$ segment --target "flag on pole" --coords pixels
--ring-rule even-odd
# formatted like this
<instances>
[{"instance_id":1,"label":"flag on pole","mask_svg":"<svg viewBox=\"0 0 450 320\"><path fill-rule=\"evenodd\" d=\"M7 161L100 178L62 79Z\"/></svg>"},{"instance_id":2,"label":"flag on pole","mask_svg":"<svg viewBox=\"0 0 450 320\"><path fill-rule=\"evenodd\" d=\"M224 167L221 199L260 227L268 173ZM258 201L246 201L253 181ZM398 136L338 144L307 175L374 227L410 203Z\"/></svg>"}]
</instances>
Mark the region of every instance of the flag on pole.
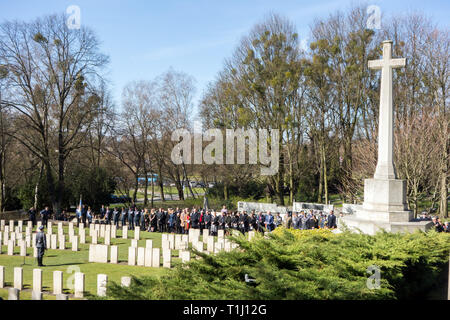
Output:
<instances>
[{"instance_id":1,"label":"flag on pole","mask_svg":"<svg viewBox=\"0 0 450 320\"><path fill-rule=\"evenodd\" d=\"M79 205L76 211L77 213L77 217L80 218L81 216L82 200L82 195L80 195L80 200Z\"/></svg>"}]
</instances>

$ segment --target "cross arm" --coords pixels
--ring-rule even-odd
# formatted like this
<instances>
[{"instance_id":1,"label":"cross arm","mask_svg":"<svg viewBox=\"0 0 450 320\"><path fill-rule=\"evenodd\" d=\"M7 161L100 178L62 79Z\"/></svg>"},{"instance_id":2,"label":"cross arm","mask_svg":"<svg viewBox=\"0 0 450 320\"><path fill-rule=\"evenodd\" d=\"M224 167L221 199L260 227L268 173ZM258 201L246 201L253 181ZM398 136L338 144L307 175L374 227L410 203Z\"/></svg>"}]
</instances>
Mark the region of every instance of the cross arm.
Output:
<instances>
[{"instance_id":1,"label":"cross arm","mask_svg":"<svg viewBox=\"0 0 450 320\"><path fill-rule=\"evenodd\" d=\"M398 68L406 66L406 58L398 58L396 59L391 59L390 64L392 68Z\"/></svg>"},{"instance_id":2,"label":"cross arm","mask_svg":"<svg viewBox=\"0 0 450 320\"><path fill-rule=\"evenodd\" d=\"M384 61L382 60L369 60L368 63L368 67L369 69L373 69L377 70L382 68L384 64Z\"/></svg>"}]
</instances>

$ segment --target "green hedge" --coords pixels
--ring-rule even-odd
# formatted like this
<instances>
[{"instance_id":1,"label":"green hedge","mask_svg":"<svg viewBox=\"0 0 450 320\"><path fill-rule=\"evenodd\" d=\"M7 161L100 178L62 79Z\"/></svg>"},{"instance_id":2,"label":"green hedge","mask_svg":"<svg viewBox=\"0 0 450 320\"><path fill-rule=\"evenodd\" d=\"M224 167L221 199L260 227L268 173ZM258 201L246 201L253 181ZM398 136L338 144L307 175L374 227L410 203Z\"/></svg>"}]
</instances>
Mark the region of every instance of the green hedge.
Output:
<instances>
[{"instance_id":1,"label":"green hedge","mask_svg":"<svg viewBox=\"0 0 450 320\"><path fill-rule=\"evenodd\" d=\"M191 259L188 267L179 265L168 274L159 279L151 277L133 278L130 288L123 288L116 284L112 284L109 289L109 299L404 299L423 298L437 282L449 259L450 235L436 232L405 234L379 233L373 236L345 232L337 234L322 230L312 230L298 231L279 228L265 239L258 235L251 241L247 241L244 237L234 238L242 249L212 255L200 254L204 259ZM369 289L367 283L369 275L367 268L374 265L379 267L381 274L380 289ZM245 274L256 281L250 284L245 282Z\"/></svg>"}]
</instances>

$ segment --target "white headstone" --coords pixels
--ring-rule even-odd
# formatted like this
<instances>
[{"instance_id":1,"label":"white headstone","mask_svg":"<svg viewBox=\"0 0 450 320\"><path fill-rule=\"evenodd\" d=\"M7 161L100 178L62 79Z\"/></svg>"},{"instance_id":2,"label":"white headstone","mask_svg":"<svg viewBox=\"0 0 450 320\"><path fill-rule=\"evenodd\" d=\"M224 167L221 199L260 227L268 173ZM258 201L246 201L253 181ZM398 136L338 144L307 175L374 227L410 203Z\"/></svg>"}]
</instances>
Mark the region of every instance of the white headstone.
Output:
<instances>
[{"instance_id":1,"label":"white headstone","mask_svg":"<svg viewBox=\"0 0 450 320\"><path fill-rule=\"evenodd\" d=\"M137 250L137 265L140 266L144 266L145 258L145 248L143 247L138 247Z\"/></svg>"},{"instance_id":2,"label":"white headstone","mask_svg":"<svg viewBox=\"0 0 450 320\"><path fill-rule=\"evenodd\" d=\"M40 291L38 291L32 290L32 300L42 300L43 298L43 293Z\"/></svg>"},{"instance_id":3,"label":"white headstone","mask_svg":"<svg viewBox=\"0 0 450 320\"><path fill-rule=\"evenodd\" d=\"M5 284L5 268L4 266L0 266L0 288L4 288Z\"/></svg>"},{"instance_id":4,"label":"white headstone","mask_svg":"<svg viewBox=\"0 0 450 320\"><path fill-rule=\"evenodd\" d=\"M125 287L129 287L131 283L131 277L125 276L123 277L121 277L121 286Z\"/></svg>"},{"instance_id":5,"label":"white headstone","mask_svg":"<svg viewBox=\"0 0 450 320\"><path fill-rule=\"evenodd\" d=\"M138 246L138 240L132 239L131 242L131 246L137 248Z\"/></svg>"},{"instance_id":6,"label":"white headstone","mask_svg":"<svg viewBox=\"0 0 450 320\"><path fill-rule=\"evenodd\" d=\"M85 244L86 242L86 234L84 228L83 230L79 230L80 244Z\"/></svg>"},{"instance_id":7,"label":"white headstone","mask_svg":"<svg viewBox=\"0 0 450 320\"><path fill-rule=\"evenodd\" d=\"M21 290L22 290L23 286L23 269L20 267L15 267L14 270L14 288Z\"/></svg>"},{"instance_id":8,"label":"white headstone","mask_svg":"<svg viewBox=\"0 0 450 320\"><path fill-rule=\"evenodd\" d=\"M62 293L60 294L56 294L56 300L69 300L69 298L67 294L62 294Z\"/></svg>"},{"instance_id":9,"label":"white headstone","mask_svg":"<svg viewBox=\"0 0 450 320\"><path fill-rule=\"evenodd\" d=\"M105 233L106 225L102 224L101 226L100 224L100 237L103 237L101 238L105 237Z\"/></svg>"},{"instance_id":10,"label":"white headstone","mask_svg":"<svg viewBox=\"0 0 450 320\"><path fill-rule=\"evenodd\" d=\"M43 273L42 269L33 269L33 291L40 292L42 291L42 275Z\"/></svg>"},{"instance_id":11,"label":"white headstone","mask_svg":"<svg viewBox=\"0 0 450 320\"><path fill-rule=\"evenodd\" d=\"M61 271L56 271L53 271L53 294L62 294L63 292L63 272Z\"/></svg>"},{"instance_id":12,"label":"white headstone","mask_svg":"<svg viewBox=\"0 0 450 320\"><path fill-rule=\"evenodd\" d=\"M132 246L128 248L128 265L134 266L135 264L136 266L136 260L137 248Z\"/></svg>"},{"instance_id":13,"label":"white headstone","mask_svg":"<svg viewBox=\"0 0 450 320\"><path fill-rule=\"evenodd\" d=\"M20 300L20 290L16 288L9 288L8 291L8 300Z\"/></svg>"},{"instance_id":14,"label":"white headstone","mask_svg":"<svg viewBox=\"0 0 450 320\"><path fill-rule=\"evenodd\" d=\"M146 247L145 249L144 266L149 267L153 266L152 265L152 247Z\"/></svg>"},{"instance_id":15,"label":"white headstone","mask_svg":"<svg viewBox=\"0 0 450 320\"><path fill-rule=\"evenodd\" d=\"M7 254L11 256L14 254L14 244L13 240L8 240L8 245Z\"/></svg>"},{"instance_id":16,"label":"white headstone","mask_svg":"<svg viewBox=\"0 0 450 320\"><path fill-rule=\"evenodd\" d=\"M22 241L20 245L20 256L21 256L25 257L27 252L26 249L26 242L24 241Z\"/></svg>"},{"instance_id":17,"label":"white headstone","mask_svg":"<svg viewBox=\"0 0 450 320\"><path fill-rule=\"evenodd\" d=\"M117 234L117 228L114 224L111 228L111 238L114 239L116 238Z\"/></svg>"},{"instance_id":18,"label":"white headstone","mask_svg":"<svg viewBox=\"0 0 450 320\"><path fill-rule=\"evenodd\" d=\"M94 246L95 250L94 249L95 254L94 255L94 262L103 263L107 263L108 261L108 247L109 246L105 245L98 244Z\"/></svg>"},{"instance_id":19,"label":"white headstone","mask_svg":"<svg viewBox=\"0 0 450 320\"><path fill-rule=\"evenodd\" d=\"M134 234L134 239L136 240L140 240L140 227L135 227Z\"/></svg>"},{"instance_id":20,"label":"white headstone","mask_svg":"<svg viewBox=\"0 0 450 320\"><path fill-rule=\"evenodd\" d=\"M182 262L185 263L190 261L190 252L188 251L183 250L179 252L182 252L180 253Z\"/></svg>"},{"instance_id":21,"label":"white headstone","mask_svg":"<svg viewBox=\"0 0 450 320\"><path fill-rule=\"evenodd\" d=\"M106 296L107 287L108 277L106 274L98 274L97 277L97 295L100 296Z\"/></svg>"},{"instance_id":22,"label":"white headstone","mask_svg":"<svg viewBox=\"0 0 450 320\"><path fill-rule=\"evenodd\" d=\"M148 248L152 249L153 247L153 241L149 239L147 239L146 242L146 248Z\"/></svg>"},{"instance_id":23,"label":"white headstone","mask_svg":"<svg viewBox=\"0 0 450 320\"><path fill-rule=\"evenodd\" d=\"M163 267L166 268L170 268L171 266L171 250L169 249L165 250L163 250Z\"/></svg>"},{"instance_id":24,"label":"white headstone","mask_svg":"<svg viewBox=\"0 0 450 320\"><path fill-rule=\"evenodd\" d=\"M73 236L72 239L72 251L78 251L78 236Z\"/></svg>"},{"instance_id":25,"label":"white headstone","mask_svg":"<svg viewBox=\"0 0 450 320\"><path fill-rule=\"evenodd\" d=\"M152 253L152 267L160 267L160 249L158 248L153 248Z\"/></svg>"},{"instance_id":26,"label":"white headstone","mask_svg":"<svg viewBox=\"0 0 450 320\"><path fill-rule=\"evenodd\" d=\"M110 263L118 264L118 246L116 245L112 245L114 246L110 246Z\"/></svg>"},{"instance_id":27,"label":"white headstone","mask_svg":"<svg viewBox=\"0 0 450 320\"><path fill-rule=\"evenodd\" d=\"M51 249L52 249L56 250L57 248L57 236L56 234L52 234L51 236L50 234L51 242Z\"/></svg>"},{"instance_id":28,"label":"white headstone","mask_svg":"<svg viewBox=\"0 0 450 320\"><path fill-rule=\"evenodd\" d=\"M85 277L84 273L78 272L75 273L74 290L74 294L75 298L82 298L84 297L85 285Z\"/></svg>"},{"instance_id":29,"label":"white headstone","mask_svg":"<svg viewBox=\"0 0 450 320\"><path fill-rule=\"evenodd\" d=\"M92 244L98 244L98 231L96 230L94 230L92 234L92 236L91 240Z\"/></svg>"},{"instance_id":30,"label":"white headstone","mask_svg":"<svg viewBox=\"0 0 450 320\"><path fill-rule=\"evenodd\" d=\"M61 238L59 242L59 249L61 250L65 250L65 239L63 238Z\"/></svg>"},{"instance_id":31,"label":"white headstone","mask_svg":"<svg viewBox=\"0 0 450 320\"><path fill-rule=\"evenodd\" d=\"M127 226L123 226L122 229L122 239L127 239L128 237L128 228Z\"/></svg>"}]
</instances>

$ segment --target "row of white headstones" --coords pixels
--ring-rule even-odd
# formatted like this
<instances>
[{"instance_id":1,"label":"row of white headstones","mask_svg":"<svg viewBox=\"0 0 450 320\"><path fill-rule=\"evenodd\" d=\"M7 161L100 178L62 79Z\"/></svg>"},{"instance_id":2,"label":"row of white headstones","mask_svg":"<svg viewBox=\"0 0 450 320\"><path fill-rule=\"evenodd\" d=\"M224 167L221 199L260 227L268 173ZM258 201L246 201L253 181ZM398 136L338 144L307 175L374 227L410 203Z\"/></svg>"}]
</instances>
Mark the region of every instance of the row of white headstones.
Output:
<instances>
[{"instance_id":1,"label":"row of white headstones","mask_svg":"<svg viewBox=\"0 0 450 320\"><path fill-rule=\"evenodd\" d=\"M224 251L228 252L236 248L238 245L225 238L223 230L220 230L216 242L214 236L210 236L207 229L203 230L203 238L200 242L200 229L190 229L188 235L161 233L161 240L162 248L153 248L153 240L147 239L145 247L138 247L138 239L131 240L131 245L128 249L128 265L136 266L155 267L160 267L161 259L161 252L162 250L163 267L167 268L171 268L172 250L178 250L178 256L183 263L190 261L190 251L188 251L189 243L199 252L209 254ZM112 246L97 244L91 244L89 250L89 261L103 263L118 263L118 246ZM249 233L250 240L255 234ZM206 243L206 252L204 250ZM109 252L109 260L108 257L108 250Z\"/></svg>"},{"instance_id":2,"label":"row of white headstones","mask_svg":"<svg viewBox=\"0 0 450 320\"><path fill-rule=\"evenodd\" d=\"M13 287L9 289L8 300L20 300L20 293L23 289L23 269L20 267L14 267L14 278ZM55 295L57 300L68 300L68 295L63 293L63 271L53 271L53 289L52 293ZM42 281L43 269L33 269L33 277L32 300L42 300L43 295L42 288ZM84 298L85 288L85 274L77 271L74 275L74 298ZM106 274L97 274L97 296L106 296L107 289L108 277ZM0 265L0 288L5 288L5 267ZM121 285L129 288L131 281L131 277L125 276L121 278Z\"/></svg>"},{"instance_id":3,"label":"row of white headstones","mask_svg":"<svg viewBox=\"0 0 450 320\"><path fill-rule=\"evenodd\" d=\"M188 243L192 243L192 247L198 251L203 252L206 243L206 253L217 253L223 250L228 252L237 247L237 244L233 243L225 238L224 230L218 230L217 242L214 237L209 235L209 230L204 229L202 241L200 241L200 229L190 229L188 235L162 234L162 245L163 267L170 268L172 255L171 250L179 250L179 256L184 263L190 261L190 254L188 250ZM89 234L91 238L91 244L89 248L89 262L109 263L118 263L118 246L111 246L111 239L116 237L116 225L94 224L90 224L89 229ZM27 256L27 248L34 247L33 257L37 257L37 250L35 247L35 241L36 233L32 233L32 224L29 220L25 232L25 240L22 235L23 229L23 221L18 221L17 227L12 219L9 226L5 225L5 220L0 220L0 253L2 253L1 242L7 245L7 255L14 255L14 249L16 245L20 247L20 256ZM160 267L160 248L153 248L152 240L146 240L146 247L138 247L138 240L140 240L140 228L136 227L134 231L134 237L128 250L128 264L141 266L156 267ZM53 227L52 222L48 222L46 235L47 243L47 249L55 249L66 250L65 242L66 238L64 231L62 222L58 223L58 233L53 235ZM86 233L83 223L79 224L78 236L75 235L74 223L70 222L68 230L69 241L71 242L71 251L78 251L78 239L81 244L86 244ZM122 226L122 239L128 239L128 226ZM254 231L248 233L249 240L254 236ZM103 238L104 246L98 243L99 238ZM37 228L41 225L39 221Z\"/></svg>"}]
</instances>

